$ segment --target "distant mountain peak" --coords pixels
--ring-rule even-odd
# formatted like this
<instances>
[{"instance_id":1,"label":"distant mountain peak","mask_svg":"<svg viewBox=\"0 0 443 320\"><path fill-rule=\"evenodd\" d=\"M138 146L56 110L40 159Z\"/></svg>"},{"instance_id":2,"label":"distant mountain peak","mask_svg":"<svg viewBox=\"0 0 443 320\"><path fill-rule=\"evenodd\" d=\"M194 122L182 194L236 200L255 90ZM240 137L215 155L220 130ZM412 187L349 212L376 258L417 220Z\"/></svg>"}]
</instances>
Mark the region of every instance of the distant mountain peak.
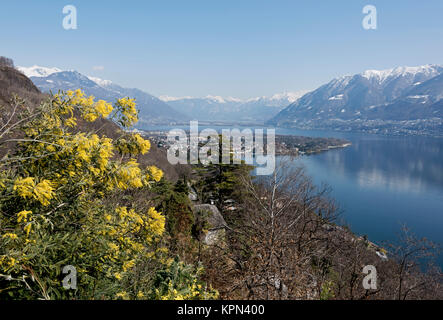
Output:
<instances>
[{"instance_id":1,"label":"distant mountain peak","mask_svg":"<svg viewBox=\"0 0 443 320\"><path fill-rule=\"evenodd\" d=\"M420 73L426 75L431 75L429 76L440 74L442 67L438 65L427 64L427 65L413 67L403 66L389 69L381 70L367 70L360 74L362 76L368 79L375 79L382 83L388 79L393 77L404 76L408 74L415 75Z\"/></svg>"},{"instance_id":2,"label":"distant mountain peak","mask_svg":"<svg viewBox=\"0 0 443 320\"><path fill-rule=\"evenodd\" d=\"M195 98L190 96L176 97L165 95L161 95L163 96L159 96L159 99L165 102L181 100L189 99L193 99Z\"/></svg>"},{"instance_id":3,"label":"distant mountain peak","mask_svg":"<svg viewBox=\"0 0 443 320\"><path fill-rule=\"evenodd\" d=\"M69 70L64 70L54 67L46 67L35 65L34 66L28 67L18 66L17 69L24 74L29 78L34 77L42 78L47 77L55 73L64 72L70 72L79 75L84 76L77 71L73 69ZM90 80L100 86L104 87L114 84L109 80L104 80L100 78L91 76L85 76Z\"/></svg>"},{"instance_id":4,"label":"distant mountain peak","mask_svg":"<svg viewBox=\"0 0 443 320\"><path fill-rule=\"evenodd\" d=\"M97 77L87 76L90 80L103 87L105 87L113 84L114 83L110 80L104 80L100 78Z\"/></svg>"},{"instance_id":5,"label":"distant mountain peak","mask_svg":"<svg viewBox=\"0 0 443 320\"><path fill-rule=\"evenodd\" d=\"M105 100L110 102L123 97L130 97L136 99L139 111L139 121L138 125L142 126L147 123L167 123L187 120L186 116L178 112L167 104L155 97L141 90L134 88L124 88L108 80L104 80L100 78L84 75L75 70L63 71L57 68L48 68L37 66L27 68L23 67L18 67L19 71L26 74L41 91L46 92L55 92L59 90L67 91L81 88L87 95L91 95L99 99Z\"/></svg>"},{"instance_id":6,"label":"distant mountain peak","mask_svg":"<svg viewBox=\"0 0 443 320\"><path fill-rule=\"evenodd\" d=\"M285 101L289 103L292 103L308 92L308 90L303 90L299 91L293 92L288 92L278 93L271 96L262 96L245 99L236 98L231 96L227 97L208 95L201 98L189 96L177 97L165 95L160 96L159 99L165 102L184 100L209 100L218 103L222 104L227 103L236 103L240 104L261 101L269 101L273 102L278 101Z\"/></svg>"},{"instance_id":7,"label":"distant mountain peak","mask_svg":"<svg viewBox=\"0 0 443 320\"><path fill-rule=\"evenodd\" d=\"M299 90L301 91L291 92L287 92L275 94L268 99L273 100L286 100L290 102L291 103L295 102L297 100L305 94L308 93L308 90Z\"/></svg>"},{"instance_id":8,"label":"distant mountain peak","mask_svg":"<svg viewBox=\"0 0 443 320\"><path fill-rule=\"evenodd\" d=\"M232 97L225 97L208 95L205 98L205 99L212 100L215 102L220 103L224 103L233 102L240 103L244 101L241 99L236 98Z\"/></svg>"},{"instance_id":9,"label":"distant mountain peak","mask_svg":"<svg viewBox=\"0 0 443 320\"><path fill-rule=\"evenodd\" d=\"M408 67L404 66L383 70L367 70L358 74L342 76L334 79L302 97L295 102L291 104L267 123L282 126L295 126L313 129L345 128L349 130L360 129L365 130L366 126L377 129L382 128L385 124L388 128L393 124L388 121L416 121L426 119L443 119L441 105L443 105L443 66L430 64L422 66Z\"/></svg>"},{"instance_id":10,"label":"distant mountain peak","mask_svg":"<svg viewBox=\"0 0 443 320\"><path fill-rule=\"evenodd\" d=\"M62 70L58 68L55 67L51 68L34 65L35 66L27 67L17 66L17 69L28 77L28 78L33 77L46 77L54 73L61 72Z\"/></svg>"}]
</instances>

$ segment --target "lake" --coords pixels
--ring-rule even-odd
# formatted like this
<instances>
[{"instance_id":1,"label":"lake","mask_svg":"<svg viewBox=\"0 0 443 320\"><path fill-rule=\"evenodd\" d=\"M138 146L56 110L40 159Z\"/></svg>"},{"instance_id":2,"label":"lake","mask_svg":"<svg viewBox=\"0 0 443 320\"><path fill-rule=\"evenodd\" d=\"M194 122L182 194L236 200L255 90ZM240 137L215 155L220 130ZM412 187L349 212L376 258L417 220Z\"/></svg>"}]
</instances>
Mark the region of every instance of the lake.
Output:
<instances>
[{"instance_id":1,"label":"lake","mask_svg":"<svg viewBox=\"0 0 443 320\"><path fill-rule=\"evenodd\" d=\"M332 189L332 195L337 201L343 211L342 217L355 233L362 235L367 235L370 240L380 244L383 240L394 241L401 229L401 225L405 224L416 234L443 245L443 139L417 136L393 137L369 134L317 131L306 131L278 128L275 133L307 136L344 138L352 142L352 146L342 149L337 149L314 155L299 157L293 165L303 164L316 184L327 183ZM163 129L167 127L151 127L146 130ZM441 255L438 262L443 267L443 255Z\"/></svg>"}]
</instances>

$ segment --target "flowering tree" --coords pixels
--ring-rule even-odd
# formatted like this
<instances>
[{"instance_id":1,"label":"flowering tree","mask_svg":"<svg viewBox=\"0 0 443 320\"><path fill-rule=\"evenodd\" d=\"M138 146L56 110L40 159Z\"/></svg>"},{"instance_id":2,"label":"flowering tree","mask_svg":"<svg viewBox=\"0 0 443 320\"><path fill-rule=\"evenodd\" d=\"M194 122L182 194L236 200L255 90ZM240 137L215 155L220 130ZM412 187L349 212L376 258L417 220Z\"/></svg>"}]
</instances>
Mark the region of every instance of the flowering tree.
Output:
<instances>
[{"instance_id":1,"label":"flowering tree","mask_svg":"<svg viewBox=\"0 0 443 320\"><path fill-rule=\"evenodd\" d=\"M138 119L135 101L128 98L118 99L114 106L104 100L95 101L94 97L88 97L80 90L53 95L35 109L27 108L25 102L15 97L11 108L0 124L0 146L10 145L9 151L0 161L0 297L43 299L79 298L83 299L132 298L158 297L158 291L153 288L154 278L135 276L142 270L168 270L173 263L164 245L165 217L148 203L145 208L136 208L112 199L120 193L136 189L148 188L163 178L163 172L154 166L141 168L135 157L147 153L151 143L138 135L120 129L118 138L112 139L95 131L85 132L78 128L79 122L94 123L106 117L124 129L131 127ZM67 264L75 267L78 277L76 290L67 290L62 287L63 269ZM201 285L192 297L211 297L212 291L207 294Z\"/></svg>"}]
</instances>

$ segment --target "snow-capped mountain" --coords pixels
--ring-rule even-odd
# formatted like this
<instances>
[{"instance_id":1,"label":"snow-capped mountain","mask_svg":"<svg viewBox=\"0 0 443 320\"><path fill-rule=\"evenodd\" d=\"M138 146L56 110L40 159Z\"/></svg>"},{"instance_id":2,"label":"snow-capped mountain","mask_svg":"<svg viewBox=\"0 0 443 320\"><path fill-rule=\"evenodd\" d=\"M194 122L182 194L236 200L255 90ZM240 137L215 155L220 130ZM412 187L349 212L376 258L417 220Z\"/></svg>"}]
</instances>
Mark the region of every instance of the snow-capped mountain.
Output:
<instances>
[{"instance_id":1,"label":"snow-capped mountain","mask_svg":"<svg viewBox=\"0 0 443 320\"><path fill-rule=\"evenodd\" d=\"M390 69L382 70L367 70L361 74L361 75L369 80L373 80L383 83L399 77L406 77L410 76L414 77L418 75L419 76L423 76L428 78L432 78L440 73L439 70L441 67L437 65L423 65L425 66L409 67L399 67Z\"/></svg>"},{"instance_id":2,"label":"snow-capped mountain","mask_svg":"<svg viewBox=\"0 0 443 320\"><path fill-rule=\"evenodd\" d=\"M106 87L112 85L112 81L108 80L104 80L96 77L88 76L89 79L99 85L103 87Z\"/></svg>"},{"instance_id":3,"label":"snow-capped mountain","mask_svg":"<svg viewBox=\"0 0 443 320\"><path fill-rule=\"evenodd\" d=\"M254 105L261 106L276 107L280 108L285 107L292 103L296 101L301 97L309 91L298 91L296 92L287 92L275 94L269 97L265 96L253 98L246 100L242 105Z\"/></svg>"},{"instance_id":4,"label":"snow-capped mountain","mask_svg":"<svg viewBox=\"0 0 443 320\"><path fill-rule=\"evenodd\" d=\"M276 94L270 97L258 97L245 100L231 97L211 96L207 96L203 98L185 97L178 98L166 96L159 97L177 110L186 114L194 119L201 120L236 121L264 121L269 119L278 113L282 109L302 96L304 92L296 92L294 93L288 93Z\"/></svg>"},{"instance_id":5,"label":"snow-capped mountain","mask_svg":"<svg viewBox=\"0 0 443 320\"><path fill-rule=\"evenodd\" d=\"M44 92L63 90L74 90L80 88L88 95L92 95L98 99L103 99L112 102L119 98L128 96L136 99L139 111L139 121L138 126L141 127L145 123L166 123L180 121L186 121L187 117L174 109L163 101L141 90L133 88L124 88L116 84L109 80L105 80L95 77L86 76L76 71L62 71L57 68L49 68L34 66L29 68L21 67L16 68L29 77L40 90Z\"/></svg>"},{"instance_id":6,"label":"snow-capped mountain","mask_svg":"<svg viewBox=\"0 0 443 320\"><path fill-rule=\"evenodd\" d=\"M373 107L366 108L362 115L368 119L378 119L386 117L386 114L389 114L389 119L394 120L406 120L423 119L438 118L443 119L443 73L435 77L434 77L427 81L417 83L413 85L411 89L407 91L400 97L389 103Z\"/></svg>"},{"instance_id":7,"label":"snow-capped mountain","mask_svg":"<svg viewBox=\"0 0 443 320\"><path fill-rule=\"evenodd\" d=\"M55 73L60 72L63 70L56 68L49 68L35 65L31 67L18 67L16 68L28 77L28 78L35 77L43 77L50 76L48 75Z\"/></svg>"},{"instance_id":8,"label":"snow-capped mountain","mask_svg":"<svg viewBox=\"0 0 443 320\"><path fill-rule=\"evenodd\" d=\"M417 67L400 67L381 71L369 70L359 74L337 78L302 97L290 105L268 122L268 123L283 126L305 126L308 122L310 127L322 128L328 126L328 121L350 121L366 119L392 120L402 118L406 120L425 119L437 114L422 107L439 101L443 92L443 82L438 78L443 72L443 67L438 65L426 65ZM389 106L396 105L396 111ZM424 89L432 86L432 90ZM413 112L412 109L422 108ZM424 104L423 99L429 99Z\"/></svg>"},{"instance_id":9,"label":"snow-capped mountain","mask_svg":"<svg viewBox=\"0 0 443 320\"><path fill-rule=\"evenodd\" d=\"M263 122L273 117L282 109L302 96L304 92L289 92L278 94L268 97L259 97L244 100L232 97L225 97L209 95L203 98L161 96L160 99L140 90L124 88L113 82L96 77L84 75L74 70L64 71L58 68L50 68L38 66L16 68L31 79L39 89L44 92L82 88L88 94L100 99L111 101L123 96L127 96L136 98L140 111L140 127L145 123L155 123L182 122L191 119L203 120L242 121Z\"/></svg>"}]
</instances>

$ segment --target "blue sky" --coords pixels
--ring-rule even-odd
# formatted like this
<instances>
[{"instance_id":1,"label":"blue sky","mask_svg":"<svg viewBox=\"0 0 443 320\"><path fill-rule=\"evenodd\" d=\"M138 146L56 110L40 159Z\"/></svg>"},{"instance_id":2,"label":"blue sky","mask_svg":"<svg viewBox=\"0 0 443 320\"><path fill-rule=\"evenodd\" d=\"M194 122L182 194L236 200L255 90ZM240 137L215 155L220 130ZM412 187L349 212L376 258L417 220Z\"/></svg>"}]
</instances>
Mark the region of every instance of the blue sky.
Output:
<instances>
[{"instance_id":1,"label":"blue sky","mask_svg":"<svg viewBox=\"0 0 443 320\"><path fill-rule=\"evenodd\" d=\"M244 98L305 89L313 89L337 76L362 72L367 69L384 69L402 65L443 64L443 0L365 0L308 0L300 1L222 0L102 1L58 0L20 1L3 2L0 14L0 54L14 59L17 65L30 66L35 64L77 70L82 73L112 80L124 86L140 88L155 95L192 96L220 95ZM78 9L78 29L66 31L62 26L62 8L70 3ZM363 7L369 4L376 5L378 12L378 29L369 31L362 29ZM103 66L104 70L94 70L94 66Z\"/></svg>"}]
</instances>

